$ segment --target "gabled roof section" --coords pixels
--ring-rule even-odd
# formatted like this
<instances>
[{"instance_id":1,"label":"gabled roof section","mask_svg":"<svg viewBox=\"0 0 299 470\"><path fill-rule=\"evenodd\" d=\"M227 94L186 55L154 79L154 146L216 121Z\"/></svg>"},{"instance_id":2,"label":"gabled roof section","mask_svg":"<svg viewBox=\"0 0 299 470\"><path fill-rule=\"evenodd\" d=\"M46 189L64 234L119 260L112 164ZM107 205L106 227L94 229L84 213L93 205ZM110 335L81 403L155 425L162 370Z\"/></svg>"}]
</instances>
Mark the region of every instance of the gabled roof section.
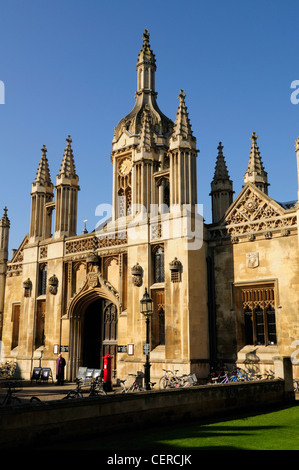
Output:
<instances>
[{"instance_id":1,"label":"gabled roof section","mask_svg":"<svg viewBox=\"0 0 299 470\"><path fill-rule=\"evenodd\" d=\"M280 216L285 213L285 209L253 184L247 183L225 214L224 219L226 225L244 223Z\"/></svg>"},{"instance_id":2,"label":"gabled roof section","mask_svg":"<svg viewBox=\"0 0 299 470\"><path fill-rule=\"evenodd\" d=\"M217 240L230 239L232 243L237 243L243 241L252 241L258 238L271 238L274 236L287 236L291 234L291 231L297 231L297 205L288 205L284 207L255 186L255 184L247 183L221 219L218 224L212 224L208 227L211 237L210 241Z\"/></svg>"},{"instance_id":3,"label":"gabled roof section","mask_svg":"<svg viewBox=\"0 0 299 470\"><path fill-rule=\"evenodd\" d=\"M27 244L29 241L29 234L27 233L20 245L19 247L14 254L10 262L8 263L21 263L23 260L23 254L24 248Z\"/></svg>"}]
</instances>

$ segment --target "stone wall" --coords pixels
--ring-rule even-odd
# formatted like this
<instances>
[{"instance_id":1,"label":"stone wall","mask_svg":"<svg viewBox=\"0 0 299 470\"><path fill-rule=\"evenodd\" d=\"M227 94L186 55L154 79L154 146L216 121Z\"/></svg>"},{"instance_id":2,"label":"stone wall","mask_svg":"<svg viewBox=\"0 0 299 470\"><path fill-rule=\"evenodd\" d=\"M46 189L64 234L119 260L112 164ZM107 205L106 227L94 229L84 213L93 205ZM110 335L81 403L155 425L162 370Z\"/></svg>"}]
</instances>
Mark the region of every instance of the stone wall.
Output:
<instances>
[{"instance_id":1,"label":"stone wall","mask_svg":"<svg viewBox=\"0 0 299 470\"><path fill-rule=\"evenodd\" d=\"M294 398L294 394L285 394L285 382L280 379L275 380L200 386L187 389L145 392L123 395L111 395L99 398L86 398L75 401L60 400L36 405L21 405L14 409L5 408L0 411L0 448L36 446L40 443L50 443L63 439L73 439L122 431L183 421L200 420L204 418L219 418L245 411L263 411L275 406L279 406Z\"/></svg>"}]
</instances>

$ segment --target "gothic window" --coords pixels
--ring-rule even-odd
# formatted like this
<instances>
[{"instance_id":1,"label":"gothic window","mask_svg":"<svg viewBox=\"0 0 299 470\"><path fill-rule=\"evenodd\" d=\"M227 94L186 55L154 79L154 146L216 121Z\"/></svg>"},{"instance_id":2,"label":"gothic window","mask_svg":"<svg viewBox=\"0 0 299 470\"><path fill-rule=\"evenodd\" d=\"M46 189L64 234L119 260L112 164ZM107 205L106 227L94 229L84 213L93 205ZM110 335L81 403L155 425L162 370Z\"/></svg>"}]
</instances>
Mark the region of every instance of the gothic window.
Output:
<instances>
[{"instance_id":1,"label":"gothic window","mask_svg":"<svg viewBox=\"0 0 299 470\"><path fill-rule=\"evenodd\" d=\"M241 290L242 305L244 317L244 334L245 344L264 345L272 345L277 343L276 330L274 290L274 286L255 286L257 287L243 288Z\"/></svg>"},{"instance_id":2,"label":"gothic window","mask_svg":"<svg viewBox=\"0 0 299 470\"><path fill-rule=\"evenodd\" d=\"M130 215L131 211L132 200L131 189L130 187L127 187L126 190L121 189L118 194L118 216L121 217L125 217L126 215Z\"/></svg>"},{"instance_id":3,"label":"gothic window","mask_svg":"<svg viewBox=\"0 0 299 470\"><path fill-rule=\"evenodd\" d=\"M244 317L245 337L245 343L248 344L253 344L253 335L252 316L252 310L247 307L244 311Z\"/></svg>"},{"instance_id":4,"label":"gothic window","mask_svg":"<svg viewBox=\"0 0 299 470\"><path fill-rule=\"evenodd\" d=\"M105 308L104 313L104 341L112 341L112 342L116 341L117 337L116 329L117 323L117 313L116 306L112 303L111 303Z\"/></svg>"},{"instance_id":5,"label":"gothic window","mask_svg":"<svg viewBox=\"0 0 299 470\"><path fill-rule=\"evenodd\" d=\"M39 295L44 295L46 294L47 280L47 265L45 264L40 266L39 277Z\"/></svg>"},{"instance_id":6,"label":"gothic window","mask_svg":"<svg viewBox=\"0 0 299 470\"><path fill-rule=\"evenodd\" d=\"M161 308L158 315L159 321L159 345L165 345L165 313L163 308Z\"/></svg>"},{"instance_id":7,"label":"gothic window","mask_svg":"<svg viewBox=\"0 0 299 470\"><path fill-rule=\"evenodd\" d=\"M165 337L166 333L165 322L165 296L164 289L152 289L151 293L153 301L154 309L151 321L151 349L155 348L159 345L165 345Z\"/></svg>"},{"instance_id":8,"label":"gothic window","mask_svg":"<svg viewBox=\"0 0 299 470\"><path fill-rule=\"evenodd\" d=\"M170 204L170 197L169 182L167 181L165 181L164 188L164 204L168 206L169 208Z\"/></svg>"},{"instance_id":9,"label":"gothic window","mask_svg":"<svg viewBox=\"0 0 299 470\"><path fill-rule=\"evenodd\" d=\"M15 349L18 345L19 339L19 334L20 314L20 304L13 304L12 313L12 340L11 349Z\"/></svg>"},{"instance_id":10,"label":"gothic window","mask_svg":"<svg viewBox=\"0 0 299 470\"><path fill-rule=\"evenodd\" d=\"M154 283L159 283L164 282L165 277L164 276L164 248L161 246L159 246L154 248L153 253L154 277Z\"/></svg>"},{"instance_id":11,"label":"gothic window","mask_svg":"<svg viewBox=\"0 0 299 470\"><path fill-rule=\"evenodd\" d=\"M270 307L268 307L267 312L267 324L268 336L268 340L269 344L275 344L277 343L276 332L275 315L275 311L274 308Z\"/></svg>"},{"instance_id":12,"label":"gothic window","mask_svg":"<svg viewBox=\"0 0 299 470\"><path fill-rule=\"evenodd\" d=\"M45 308L46 304L44 300L37 302L36 320L35 325L35 347L36 349L45 344Z\"/></svg>"}]
</instances>

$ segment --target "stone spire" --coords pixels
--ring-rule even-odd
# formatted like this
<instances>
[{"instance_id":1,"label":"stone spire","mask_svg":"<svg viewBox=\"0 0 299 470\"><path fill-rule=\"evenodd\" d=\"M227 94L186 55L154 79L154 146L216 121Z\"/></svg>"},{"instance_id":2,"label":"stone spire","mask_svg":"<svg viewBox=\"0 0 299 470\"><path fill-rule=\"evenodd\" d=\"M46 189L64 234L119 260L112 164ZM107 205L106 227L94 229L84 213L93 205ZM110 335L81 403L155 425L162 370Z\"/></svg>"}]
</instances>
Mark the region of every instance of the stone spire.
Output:
<instances>
[{"instance_id":1,"label":"stone spire","mask_svg":"<svg viewBox=\"0 0 299 470\"><path fill-rule=\"evenodd\" d=\"M249 182L255 185L262 191L268 194L268 186L269 186L267 177L267 173L264 168L257 143L257 137L254 131L251 138L252 143L250 151L249 160L247 170L244 176L244 182L245 184Z\"/></svg>"},{"instance_id":2,"label":"stone spire","mask_svg":"<svg viewBox=\"0 0 299 470\"><path fill-rule=\"evenodd\" d=\"M140 130L139 148L144 149L149 152L154 146L155 145L153 135L152 128L151 130L150 115L149 106L145 105L142 118L142 126Z\"/></svg>"},{"instance_id":3,"label":"stone spire","mask_svg":"<svg viewBox=\"0 0 299 470\"><path fill-rule=\"evenodd\" d=\"M62 175L67 177L70 178L77 178L74 159L72 147L71 146L72 140L70 135L69 134L66 140L67 143L65 151L63 157L59 173L60 177Z\"/></svg>"},{"instance_id":4,"label":"stone spire","mask_svg":"<svg viewBox=\"0 0 299 470\"><path fill-rule=\"evenodd\" d=\"M179 96L179 103L172 134L169 140L170 176L170 204L189 204L193 205L197 204L197 189L196 172L197 174L196 161L197 154L196 145L196 139L193 135L185 101L185 95L181 89Z\"/></svg>"},{"instance_id":5,"label":"stone spire","mask_svg":"<svg viewBox=\"0 0 299 470\"><path fill-rule=\"evenodd\" d=\"M218 148L218 152L215 169L213 181L211 183L211 192L210 194L212 198L212 219L213 223L218 222L223 216L228 208L231 204L233 199L233 184L229 177L229 175L227 167L223 153L223 147L222 142L219 142Z\"/></svg>"},{"instance_id":6,"label":"stone spire","mask_svg":"<svg viewBox=\"0 0 299 470\"><path fill-rule=\"evenodd\" d=\"M223 153L223 148L222 142L219 142L218 148L218 152L215 169L214 175L213 182L218 182L219 180L224 181L229 180L229 175L227 167Z\"/></svg>"},{"instance_id":7,"label":"stone spire","mask_svg":"<svg viewBox=\"0 0 299 470\"><path fill-rule=\"evenodd\" d=\"M144 93L148 93L152 94L156 96L155 87L155 79L156 63L155 56L152 51L149 42L149 34L146 28L143 34L143 43L142 48L139 53L137 59L137 64L136 68L137 72L137 94Z\"/></svg>"},{"instance_id":8,"label":"stone spire","mask_svg":"<svg viewBox=\"0 0 299 470\"><path fill-rule=\"evenodd\" d=\"M0 221L0 262L7 261L8 259L8 243L9 237L10 221L7 215L7 206L6 208L5 206L3 215Z\"/></svg>"},{"instance_id":9,"label":"stone spire","mask_svg":"<svg viewBox=\"0 0 299 470\"><path fill-rule=\"evenodd\" d=\"M79 180L78 176L76 173L74 158L71 145L72 141L70 134L66 140L67 144L64 153L59 173L56 178L56 202L55 206L56 210L55 215L55 237L59 238L63 236L71 236L76 235L77 225L77 216L78 192L80 189L78 184Z\"/></svg>"},{"instance_id":10,"label":"stone spire","mask_svg":"<svg viewBox=\"0 0 299 470\"><path fill-rule=\"evenodd\" d=\"M44 144L41 150L42 153L34 182L32 183L31 200L31 209L30 232L31 241L35 241L45 239L51 237L51 213L47 210L46 205L52 202L54 196L53 191L53 185L51 181L49 167L47 157L47 150Z\"/></svg>"},{"instance_id":11,"label":"stone spire","mask_svg":"<svg viewBox=\"0 0 299 470\"><path fill-rule=\"evenodd\" d=\"M149 41L149 33L146 28L143 35L143 45L138 55L136 68L137 72L137 90L135 95L136 101L135 105L132 111L121 120L115 128L113 143L115 145L124 131L130 136L139 135L142 127L142 119L144 108L147 104L150 117L151 125L157 135L163 137L167 137L170 133L174 123L162 113L157 104L156 100L157 94L155 90L155 81L156 63L155 56L151 49Z\"/></svg>"},{"instance_id":12,"label":"stone spire","mask_svg":"<svg viewBox=\"0 0 299 470\"><path fill-rule=\"evenodd\" d=\"M36 176L34 183L37 184L43 185L47 185L51 186L52 185L51 181L50 174L47 157L46 154L47 154L47 150L45 145L44 144L42 150L41 148L42 154L41 159L38 168Z\"/></svg>"},{"instance_id":13,"label":"stone spire","mask_svg":"<svg viewBox=\"0 0 299 470\"><path fill-rule=\"evenodd\" d=\"M174 125L172 134L170 140L170 148L185 147L190 147L196 150L196 139L193 135L189 118L189 115L187 111L187 107L185 101L186 96L181 88L178 98L179 98L179 103L176 115L176 119Z\"/></svg>"},{"instance_id":14,"label":"stone spire","mask_svg":"<svg viewBox=\"0 0 299 470\"><path fill-rule=\"evenodd\" d=\"M186 94L184 94L184 90L182 88L178 97L179 99L179 103L176 115L176 118L172 134L172 139L176 139L180 137L183 140L187 140L192 143L196 141L192 131L186 104L185 101Z\"/></svg>"}]
</instances>

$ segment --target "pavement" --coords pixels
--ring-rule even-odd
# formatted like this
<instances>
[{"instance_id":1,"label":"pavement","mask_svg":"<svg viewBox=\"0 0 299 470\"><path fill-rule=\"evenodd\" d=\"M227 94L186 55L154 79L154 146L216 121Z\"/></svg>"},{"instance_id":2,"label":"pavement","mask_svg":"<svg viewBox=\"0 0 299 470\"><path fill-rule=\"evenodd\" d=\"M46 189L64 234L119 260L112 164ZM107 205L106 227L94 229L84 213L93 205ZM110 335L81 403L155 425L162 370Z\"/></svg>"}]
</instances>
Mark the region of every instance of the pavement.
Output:
<instances>
[{"instance_id":1,"label":"pavement","mask_svg":"<svg viewBox=\"0 0 299 470\"><path fill-rule=\"evenodd\" d=\"M10 380L0 380L0 407L6 395L8 390L7 383L12 381L15 385L14 389L14 395L21 399L21 402L24 403L28 402L33 396L38 397L42 401L48 401L59 400L65 397L70 390L76 389L76 383L65 382L65 385L58 385L54 382L55 383L49 382L44 383L38 382L30 382L19 380L14 381ZM88 384L83 386L82 387L83 397L89 395L90 386ZM112 391L107 393L107 395L114 394L121 390L119 387L112 387Z\"/></svg>"}]
</instances>

